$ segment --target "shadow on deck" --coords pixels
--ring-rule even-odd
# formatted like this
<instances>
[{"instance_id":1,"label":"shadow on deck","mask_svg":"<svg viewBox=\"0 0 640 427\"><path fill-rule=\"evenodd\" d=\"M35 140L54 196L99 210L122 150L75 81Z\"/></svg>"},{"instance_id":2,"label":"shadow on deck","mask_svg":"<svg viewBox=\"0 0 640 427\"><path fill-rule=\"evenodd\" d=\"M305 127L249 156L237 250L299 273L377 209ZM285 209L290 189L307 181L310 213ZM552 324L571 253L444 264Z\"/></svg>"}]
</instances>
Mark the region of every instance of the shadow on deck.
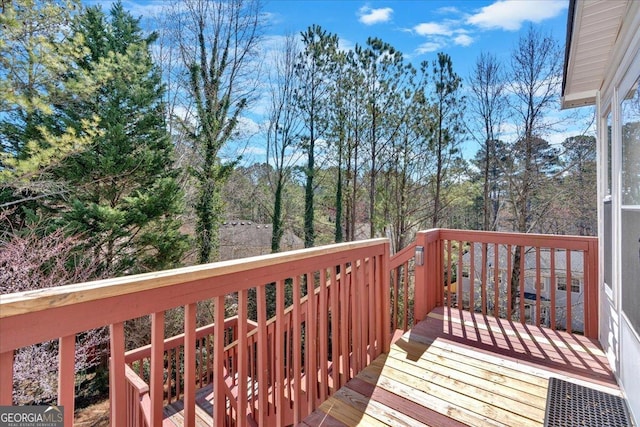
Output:
<instances>
[{"instance_id":1,"label":"shadow on deck","mask_svg":"<svg viewBox=\"0 0 640 427\"><path fill-rule=\"evenodd\" d=\"M389 353L382 355L302 421L301 426L352 426L356 425L387 426L417 426L421 425L438 426L543 426L549 377L555 377L618 395L620 392L605 356L598 343L583 336L531 326L455 309L437 308L393 344Z\"/></svg>"}]
</instances>

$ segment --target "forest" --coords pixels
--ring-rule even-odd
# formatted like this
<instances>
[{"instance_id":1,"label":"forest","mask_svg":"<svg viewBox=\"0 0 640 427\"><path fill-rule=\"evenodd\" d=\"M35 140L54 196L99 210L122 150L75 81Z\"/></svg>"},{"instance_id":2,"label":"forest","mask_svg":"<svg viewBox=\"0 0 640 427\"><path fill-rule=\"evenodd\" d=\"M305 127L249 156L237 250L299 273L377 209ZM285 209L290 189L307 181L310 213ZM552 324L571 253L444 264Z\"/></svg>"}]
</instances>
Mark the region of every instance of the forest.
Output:
<instances>
[{"instance_id":1,"label":"forest","mask_svg":"<svg viewBox=\"0 0 640 427\"><path fill-rule=\"evenodd\" d=\"M437 227L485 230L591 235L596 233L596 164L595 137L581 132L556 145L547 138L572 126L572 119L557 119L564 49L553 37L531 26L503 63L491 51L480 54L469 77L456 74L452 58L443 51L416 65L387 42L373 37L349 50L340 49L338 36L314 24L300 33L284 35L266 49L264 9L258 0L189 0L170 2L150 29L117 2L108 10L71 0L14 0L0 5L0 290L2 294L215 261L219 259L221 225L228 221L250 221L271 226L271 252L279 252L285 230L299 236L307 247L372 237L390 237L394 252L409 244L418 230ZM16 364L26 366L53 353L51 346L42 345L18 352ZM250 141L260 141L266 154L263 159L249 165L244 152ZM86 349L104 341L104 330L80 337ZM78 353L77 370L95 365L95 355ZM256 104L265 111L256 130L252 125ZM466 160L464 146L479 148ZM23 375L39 376L25 368Z\"/></svg>"}]
</instances>

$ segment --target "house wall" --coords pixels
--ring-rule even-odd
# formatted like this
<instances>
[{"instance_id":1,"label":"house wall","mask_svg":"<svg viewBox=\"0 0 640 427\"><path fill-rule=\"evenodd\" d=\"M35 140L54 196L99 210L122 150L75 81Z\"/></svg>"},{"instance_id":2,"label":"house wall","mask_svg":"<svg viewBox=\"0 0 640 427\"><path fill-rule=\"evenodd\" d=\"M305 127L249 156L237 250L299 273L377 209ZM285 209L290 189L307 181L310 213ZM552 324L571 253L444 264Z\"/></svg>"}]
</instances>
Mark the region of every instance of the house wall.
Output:
<instances>
[{"instance_id":1,"label":"house wall","mask_svg":"<svg viewBox=\"0 0 640 427\"><path fill-rule=\"evenodd\" d=\"M629 302L640 298L640 278L631 270L640 267L638 248L630 248L629 238L635 226L623 221L630 211L637 212L640 219L640 204L631 203L622 196L628 191L628 183L623 182L624 165L622 137L623 118L621 111L621 104L640 80L640 34L637 30L640 26L640 2L631 2L609 62L610 66L597 97L599 174L598 179L600 272L600 340L627 400L634 419L640 421L640 333L636 316L639 308ZM640 138L633 143L633 149L640 148ZM632 236L637 246L638 236Z\"/></svg>"}]
</instances>

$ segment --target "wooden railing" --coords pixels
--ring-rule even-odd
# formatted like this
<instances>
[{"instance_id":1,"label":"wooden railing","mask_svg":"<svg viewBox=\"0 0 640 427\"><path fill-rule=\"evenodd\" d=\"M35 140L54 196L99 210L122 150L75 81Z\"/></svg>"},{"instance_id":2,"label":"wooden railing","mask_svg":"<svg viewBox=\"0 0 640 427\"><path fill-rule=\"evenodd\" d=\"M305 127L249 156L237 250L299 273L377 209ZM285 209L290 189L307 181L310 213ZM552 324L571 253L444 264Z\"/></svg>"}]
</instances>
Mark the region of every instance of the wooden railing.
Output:
<instances>
[{"instance_id":1,"label":"wooden railing","mask_svg":"<svg viewBox=\"0 0 640 427\"><path fill-rule=\"evenodd\" d=\"M388 351L390 339L389 298L389 245L386 239L376 239L180 269L0 296L0 405L12 405L14 351L26 346L59 338L58 405L65 405L65 426L73 423L75 381L74 366L76 334L102 326L110 326L110 405L112 426L144 423L154 426L162 425L164 403L168 397L165 391L165 365L168 353L164 335L164 312L176 307L184 306L184 334L176 340L184 345L179 357L184 365L181 381L171 380L185 385L171 394L183 398L185 423L192 426L195 420L195 393L199 377L197 357L196 303L209 300L214 308L213 334L206 332L214 358L206 362L212 373L214 425L247 425L248 419L260 425L284 425L298 422L381 353ZM127 364L125 352L124 321L147 315L151 316L151 344L147 349L149 370L148 386ZM228 298L236 301L237 336L232 343L225 342L225 316ZM254 325L248 320L250 289L254 293L258 316ZM275 307L275 319L267 320L267 287ZM285 296L293 302L291 308L285 311ZM140 404L133 409L131 401Z\"/></svg>"},{"instance_id":2,"label":"wooden railing","mask_svg":"<svg viewBox=\"0 0 640 427\"><path fill-rule=\"evenodd\" d=\"M138 426L143 427L150 426L150 406L149 386L139 375L128 366L125 366L126 386L126 399L128 403L126 407L126 426Z\"/></svg>"},{"instance_id":3,"label":"wooden railing","mask_svg":"<svg viewBox=\"0 0 640 427\"><path fill-rule=\"evenodd\" d=\"M415 281L415 260L416 242L414 242L397 253L392 256L389 262L390 273L391 293L391 314L392 330L398 329L404 331L409 330L414 324L414 303Z\"/></svg>"},{"instance_id":4,"label":"wooden railing","mask_svg":"<svg viewBox=\"0 0 640 427\"><path fill-rule=\"evenodd\" d=\"M185 333L164 340L165 381L163 386L165 405L181 399L184 393L184 351ZM196 329L196 389L202 388L211 382L213 377L213 356L214 324L210 324ZM125 362L137 375L143 381L148 384L150 380L151 352L152 346L149 345L125 352ZM237 342L237 332L238 320L237 315L224 320L224 328L225 362L236 359L232 349L226 347ZM256 328L254 322L248 321L248 330L250 331ZM238 372L225 365L227 373L232 375Z\"/></svg>"},{"instance_id":5,"label":"wooden railing","mask_svg":"<svg viewBox=\"0 0 640 427\"><path fill-rule=\"evenodd\" d=\"M598 263L597 238L592 237L486 232L462 230L435 229L418 233L414 249L419 248L424 252L424 264L415 266L415 292L414 319L423 319L434 307L443 305L453 308L463 309L530 324L581 333L591 338L598 339Z\"/></svg>"},{"instance_id":6,"label":"wooden railing","mask_svg":"<svg viewBox=\"0 0 640 427\"><path fill-rule=\"evenodd\" d=\"M195 422L195 389L212 384L214 425L286 425L297 423L389 347L391 331L409 329L438 305L576 332L596 338L598 324L597 273L597 239L586 237L501 233L438 229L419 232L414 243L390 258L388 241L382 239L350 243L161 272L0 296L0 405L12 405L14 350L59 337L59 359L58 404L65 406L66 424L72 425L74 393L74 359L76 334L104 325L110 326L110 391L112 426L161 426L163 405L182 398L186 425ZM151 316L151 345L128 352L124 351L124 321L147 315ZM164 311L180 306L184 307L184 334L164 339ZM196 328L196 303L206 301L214 307L214 324ZM256 321L249 319L249 291L255 295ZM273 316L267 315L267 307L275 308ZM229 300L236 309L231 314Z\"/></svg>"}]
</instances>

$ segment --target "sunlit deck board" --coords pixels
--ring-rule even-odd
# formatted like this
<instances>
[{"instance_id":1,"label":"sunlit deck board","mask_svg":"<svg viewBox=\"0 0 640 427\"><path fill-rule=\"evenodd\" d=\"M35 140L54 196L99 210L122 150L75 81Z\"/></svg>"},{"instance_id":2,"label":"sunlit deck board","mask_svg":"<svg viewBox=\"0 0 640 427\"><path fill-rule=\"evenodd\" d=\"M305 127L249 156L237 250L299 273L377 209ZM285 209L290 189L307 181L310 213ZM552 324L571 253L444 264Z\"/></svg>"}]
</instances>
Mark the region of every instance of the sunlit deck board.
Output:
<instances>
[{"instance_id":1,"label":"sunlit deck board","mask_svg":"<svg viewBox=\"0 0 640 427\"><path fill-rule=\"evenodd\" d=\"M212 426L212 386L209 384L196 392L196 415L195 426L199 427ZM176 426L177 427L185 426L183 401L180 400L164 408L164 417L165 417L163 425L166 427Z\"/></svg>"},{"instance_id":2,"label":"sunlit deck board","mask_svg":"<svg viewBox=\"0 0 640 427\"><path fill-rule=\"evenodd\" d=\"M305 425L352 425L509 426L543 426L549 377L557 377L616 394L620 393L605 357L597 343L582 336L529 326L453 309L439 308L395 342L388 355L382 355L344 387L321 405L317 411L304 421Z\"/></svg>"}]
</instances>

